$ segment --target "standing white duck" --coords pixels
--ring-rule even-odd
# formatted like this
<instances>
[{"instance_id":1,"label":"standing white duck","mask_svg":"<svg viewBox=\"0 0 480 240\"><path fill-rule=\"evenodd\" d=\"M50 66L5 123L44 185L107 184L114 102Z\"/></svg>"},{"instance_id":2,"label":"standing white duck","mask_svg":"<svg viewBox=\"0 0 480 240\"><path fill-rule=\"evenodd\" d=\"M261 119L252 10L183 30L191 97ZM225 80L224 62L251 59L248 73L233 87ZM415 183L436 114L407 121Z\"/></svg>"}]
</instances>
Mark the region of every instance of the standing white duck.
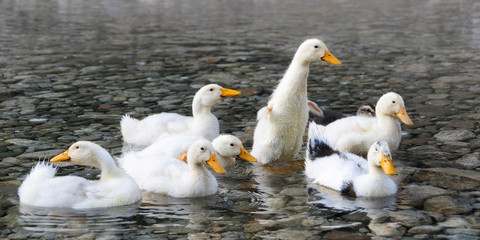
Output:
<instances>
[{"instance_id":1,"label":"standing white duck","mask_svg":"<svg viewBox=\"0 0 480 240\"><path fill-rule=\"evenodd\" d=\"M401 140L401 126L397 118L407 125L414 125L407 113L401 95L391 92L385 94L378 100L375 111L377 117L354 116L340 119L329 124L323 129L324 133L333 149L344 152L349 152L361 155L366 155L371 145L376 142L383 140L387 142L391 150L395 152L398 148Z\"/></svg>"},{"instance_id":2,"label":"standing white duck","mask_svg":"<svg viewBox=\"0 0 480 240\"><path fill-rule=\"evenodd\" d=\"M219 135L219 124L217 118L211 112L211 108L215 103L224 98L238 95L240 92L235 90L223 88L216 84L209 84L199 89L193 98L192 109L193 117L180 115L175 113L163 113L151 115L141 120L134 119L127 115L124 115L120 123L124 142L133 147L143 148L151 144L161 135L167 133L171 134L178 133L183 133L201 136L211 141Z\"/></svg>"},{"instance_id":3,"label":"standing white duck","mask_svg":"<svg viewBox=\"0 0 480 240\"><path fill-rule=\"evenodd\" d=\"M180 198L185 197L191 198L212 195L216 193L218 185L217 181L210 171L206 167L206 163L215 171L220 174L226 174L225 170L220 164L214 153L213 147L209 141L205 139L199 139L192 143L187 152L188 164L178 160L177 158L166 155L145 155L134 152L128 152L118 159L120 166L137 182L141 189Z\"/></svg>"},{"instance_id":4,"label":"standing white duck","mask_svg":"<svg viewBox=\"0 0 480 240\"><path fill-rule=\"evenodd\" d=\"M86 141L80 141L75 143L65 152L51 159L52 162L69 161L76 164L96 167L101 169L101 178L97 181L92 181L76 176L68 176L54 177L57 171L57 169L46 163L38 163L31 171L19 188L20 203L33 206L44 207L79 208L91 208L110 207L133 204L141 199L140 189L134 180L121 169L117 167L112 157L106 150L94 143Z\"/></svg>"},{"instance_id":5,"label":"standing white duck","mask_svg":"<svg viewBox=\"0 0 480 240\"><path fill-rule=\"evenodd\" d=\"M282 79L271 96L267 106L258 111L257 118L257 125L254 134L254 139L252 153L260 163L265 164L274 161L290 161L299 150L302 144L302 139L307 122L308 117L307 94L307 78L309 71L309 63L322 60L334 64L341 64L341 62L330 53L325 45L321 40L315 39L309 39L302 43L299 47L291 63Z\"/></svg>"},{"instance_id":6,"label":"standing white duck","mask_svg":"<svg viewBox=\"0 0 480 240\"><path fill-rule=\"evenodd\" d=\"M368 152L368 162L363 158L352 153L336 151L332 149L319 128L323 128L323 126L310 123L309 130L309 137L305 165L306 176L314 180L312 182L340 192L347 195L370 197L380 197L394 195L397 191L397 187L393 180L387 175L395 175L396 171L392 163L390 150L386 141L380 141L373 143Z\"/></svg>"}]
</instances>

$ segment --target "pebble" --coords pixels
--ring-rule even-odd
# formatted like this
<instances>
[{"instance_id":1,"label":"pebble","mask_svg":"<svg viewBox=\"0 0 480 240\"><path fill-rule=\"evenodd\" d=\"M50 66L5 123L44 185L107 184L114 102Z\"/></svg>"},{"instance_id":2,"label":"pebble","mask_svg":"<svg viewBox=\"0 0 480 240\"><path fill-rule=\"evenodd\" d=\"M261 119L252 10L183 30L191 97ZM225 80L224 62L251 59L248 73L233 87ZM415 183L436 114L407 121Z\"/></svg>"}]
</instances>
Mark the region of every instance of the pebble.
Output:
<instances>
[{"instance_id":1,"label":"pebble","mask_svg":"<svg viewBox=\"0 0 480 240\"><path fill-rule=\"evenodd\" d=\"M429 199L425 201L424 205L424 209L428 211L437 212L446 215L451 215L469 213L473 208L472 206L466 203L460 202L449 196L438 196Z\"/></svg>"},{"instance_id":2,"label":"pebble","mask_svg":"<svg viewBox=\"0 0 480 240\"><path fill-rule=\"evenodd\" d=\"M420 225L427 225L432 223L432 219L428 216L423 214L422 213L411 210L406 210L404 211L390 212L390 216L392 220L404 226L408 227L412 227Z\"/></svg>"},{"instance_id":3,"label":"pebble","mask_svg":"<svg viewBox=\"0 0 480 240\"><path fill-rule=\"evenodd\" d=\"M406 231L406 228L401 225L397 223L370 223L368 226L369 228L375 235L383 237L399 237L403 235Z\"/></svg>"},{"instance_id":4,"label":"pebble","mask_svg":"<svg viewBox=\"0 0 480 240\"><path fill-rule=\"evenodd\" d=\"M441 226L421 225L423 226L414 226L408 230L408 233L413 234L434 234L439 232L443 230L445 228Z\"/></svg>"},{"instance_id":5,"label":"pebble","mask_svg":"<svg viewBox=\"0 0 480 240\"><path fill-rule=\"evenodd\" d=\"M424 200L435 196L446 195L453 192L446 189L425 185L409 184L399 191L397 199L401 203L409 205L418 207L419 206L423 206Z\"/></svg>"},{"instance_id":6,"label":"pebble","mask_svg":"<svg viewBox=\"0 0 480 240\"><path fill-rule=\"evenodd\" d=\"M439 141L444 142L446 142L465 141L475 137L474 133L468 130L464 129L459 129L455 130L445 130L440 132L433 136Z\"/></svg>"},{"instance_id":7,"label":"pebble","mask_svg":"<svg viewBox=\"0 0 480 240\"><path fill-rule=\"evenodd\" d=\"M414 174L412 178L413 181L418 181L425 182L431 185L438 186L443 188L447 188L455 190L475 190L480 189L480 172L472 170L465 170L453 168L428 168L424 169L418 169Z\"/></svg>"}]
</instances>

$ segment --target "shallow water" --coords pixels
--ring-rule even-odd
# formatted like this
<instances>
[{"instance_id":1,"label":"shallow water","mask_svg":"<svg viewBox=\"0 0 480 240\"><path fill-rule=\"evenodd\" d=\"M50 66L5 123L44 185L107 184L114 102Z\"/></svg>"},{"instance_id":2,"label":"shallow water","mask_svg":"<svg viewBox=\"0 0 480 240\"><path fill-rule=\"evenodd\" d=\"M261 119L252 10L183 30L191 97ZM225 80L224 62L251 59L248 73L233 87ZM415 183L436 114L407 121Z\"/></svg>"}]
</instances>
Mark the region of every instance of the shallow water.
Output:
<instances>
[{"instance_id":1,"label":"shallow water","mask_svg":"<svg viewBox=\"0 0 480 240\"><path fill-rule=\"evenodd\" d=\"M97 238L146 238L157 237L201 239L206 238L288 238L380 237L431 239L477 239L480 234L480 187L465 184L479 179L480 155L479 119L480 3L473 0L380 1L366 0L318 1L208 1L204 0L156 1L152 0L136 1L8 1L0 0L0 158L0 217L0 237L13 239L70 237ZM199 199L177 199L144 192L141 204L126 207L87 211L36 209L18 205L17 188L33 165L63 151L76 140L93 140L118 156L122 147L118 120L126 113L139 118L162 111L190 114L191 99L198 88L208 83L217 83L225 87L242 90L243 95L222 101L213 108L223 132L236 134L250 149L257 110L266 104L268 97L286 69L298 45L308 37L320 37L343 65L335 66L324 63L311 63L308 96L322 107L353 114L362 102L375 103L384 92L394 91L402 95L414 127L403 127L404 135L400 149L392 155L399 175L395 177L400 189L398 198L377 200L347 199L308 184L301 171L284 174L267 173L261 167L240 161L228 177L219 177L219 194ZM471 206L470 210L447 214L429 208L422 201L434 198L434 193L453 197L456 202ZM59 175L74 174L93 179L99 174L99 170L70 165L59 170ZM434 187L425 198L407 191L411 186ZM401 219L396 213L417 213L417 221ZM470 178L462 179L466 172L450 176L451 169L469 170ZM433 226L439 229L421 232L413 226ZM429 169L445 171L431 177ZM303 149L294 160L303 161ZM380 232L373 223L380 225Z\"/></svg>"}]
</instances>

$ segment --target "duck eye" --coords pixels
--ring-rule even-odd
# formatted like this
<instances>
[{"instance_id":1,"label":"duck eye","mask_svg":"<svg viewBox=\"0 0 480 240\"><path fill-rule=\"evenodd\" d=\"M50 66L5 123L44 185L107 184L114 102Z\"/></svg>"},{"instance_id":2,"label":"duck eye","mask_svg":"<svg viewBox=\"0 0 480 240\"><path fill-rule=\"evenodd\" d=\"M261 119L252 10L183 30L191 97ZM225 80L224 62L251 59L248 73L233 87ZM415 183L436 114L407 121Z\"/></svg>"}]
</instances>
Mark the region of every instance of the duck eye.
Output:
<instances>
[{"instance_id":1,"label":"duck eye","mask_svg":"<svg viewBox=\"0 0 480 240\"><path fill-rule=\"evenodd\" d=\"M215 89L211 88L210 91L213 91Z\"/></svg>"},{"instance_id":2,"label":"duck eye","mask_svg":"<svg viewBox=\"0 0 480 240\"><path fill-rule=\"evenodd\" d=\"M81 147L77 146L76 145L76 149L79 149Z\"/></svg>"},{"instance_id":3,"label":"duck eye","mask_svg":"<svg viewBox=\"0 0 480 240\"><path fill-rule=\"evenodd\" d=\"M396 103L393 99L392 103Z\"/></svg>"},{"instance_id":4,"label":"duck eye","mask_svg":"<svg viewBox=\"0 0 480 240\"><path fill-rule=\"evenodd\" d=\"M204 147L199 148L203 151L205 150Z\"/></svg>"},{"instance_id":5,"label":"duck eye","mask_svg":"<svg viewBox=\"0 0 480 240\"><path fill-rule=\"evenodd\" d=\"M315 45L314 48L318 48L318 45Z\"/></svg>"},{"instance_id":6,"label":"duck eye","mask_svg":"<svg viewBox=\"0 0 480 240\"><path fill-rule=\"evenodd\" d=\"M235 145L232 143L229 145L233 147Z\"/></svg>"}]
</instances>

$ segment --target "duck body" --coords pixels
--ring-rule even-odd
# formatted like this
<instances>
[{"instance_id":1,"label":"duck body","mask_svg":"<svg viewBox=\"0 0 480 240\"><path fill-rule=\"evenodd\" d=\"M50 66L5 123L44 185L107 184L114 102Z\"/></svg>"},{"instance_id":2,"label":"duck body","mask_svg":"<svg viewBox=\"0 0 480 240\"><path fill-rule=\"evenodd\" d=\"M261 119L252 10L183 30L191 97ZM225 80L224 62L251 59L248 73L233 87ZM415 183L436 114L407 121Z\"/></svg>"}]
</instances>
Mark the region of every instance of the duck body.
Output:
<instances>
[{"instance_id":1,"label":"duck body","mask_svg":"<svg viewBox=\"0 0 480 240\"><path fill-rule=\"evenodd\" d=\"M291 160L301 147L302 143L304 129L305 129L308 117L307 94L307 78L309 71L309 66L310 62L324 60L336 64L341 64L328 50L323 42L317 39L310 39L301 44L285 74L272 95L266 107L260 109L257 115L257 125L254 134L252 153L260 163L265 164L274 161L287 161Z\"/></svg>"},{"instance_id":2,"label":"duck body","mask_svg":"<svg viewBox=\"0 0 480 240\"><path fill-rule=\"evenodd\" d=\"M192 110L193 116L185 116L174 113L163 113L151 115L141 120L134 119L127 115L123 117L120 124L123 138L126 144L141 149L153 143L160 136L164 134L169 134L184 133L190 135L194 135L201 136L209 140L212 140L219 135L219 126L218 119L211 112L211 108L215 103L224 98L240 94L240 92L234 90L223 88L216 84L210 84L203 87L195 94L192 105Z\"/></svg>"},{"instance_id":3,"label":"duck body","mask_svg":"<svg viewBox=\"0 0 480 240\"><path fill-rule=\"evenodd\" d=\"M393 195L398 191L395 182L385 173L392 174L397 174L391 162L390 151L387 143L383 141L376 142L370 147L368 155L368 161L357 155L351 153L336 151L331 147L320 129L324 126L310 124L309 129L309 137L305 165L305 172L307 177L311 179L315 183L339 192L345 195L372 197L380 197Z\"/></svg>"},{"instance_id":4,"label":"duck body","mask_svg":"<svg viewBox=\"0 0 480 240\"><path fill-rule=\"evenodd\" d=\"M20 203L33 206L44 207L77 208L75 209L95 208L110 207L133 204L141 199L140 190L135 181L122 170L116 166L113 159L108 152L96 144L89 142L81 141L72 145L67 152L62 155L62 161L71 160L66 158L71 155L72 162L84 165L99 167L102 171L100 180L94 181L88 180L84 178L75 176L67 176L55 177L57 170L52 165L44 163L38 163L31 171L19 188ZM88 152L85 154L78 154L79 150ZM92 158L85 160L81 158ZM80 150L75 147L80 146ZM58 156L52 160L60 158Z\"/></svg>"},{"instance_id":5,"label":"duck body","mask_svg":"<svg viewBox=\"0 0 480 240\"><path fill-rule=\"evenodd\" d=\"M329 143L333 149L343 152L349 152L361 155L366 155L371 145L378 141L386 141L392 151L398 150L401 139L401 129L400 122L396 119L398 118L408 125L413 125L406 112L402 98L397 93L387 93L381 97L377 104L376 111L376 117L354 116L340 119L333 122L322 128L323 133L327 138Z\"/></svg>"},{"instance_id":6,"label":"duck body","mask_svg":"<svg viewBox=\"0 0 480 240\"><path fill-rule=\"evenodd\" d=\"M218 184L214 176L206 168L207 163L219 173L224 174L225 171L216 158L210 142L204 139L200 139L193 142L189 148L187 153L189 160L187 164L169 155L153 154L153 148L144 149L148 151L132 152L128 152L118 159L121 167L137 182L141 189L180 198L188 197L190 198L207 196L215 194L217 191Z\"/></svg>"}]
</instances>

